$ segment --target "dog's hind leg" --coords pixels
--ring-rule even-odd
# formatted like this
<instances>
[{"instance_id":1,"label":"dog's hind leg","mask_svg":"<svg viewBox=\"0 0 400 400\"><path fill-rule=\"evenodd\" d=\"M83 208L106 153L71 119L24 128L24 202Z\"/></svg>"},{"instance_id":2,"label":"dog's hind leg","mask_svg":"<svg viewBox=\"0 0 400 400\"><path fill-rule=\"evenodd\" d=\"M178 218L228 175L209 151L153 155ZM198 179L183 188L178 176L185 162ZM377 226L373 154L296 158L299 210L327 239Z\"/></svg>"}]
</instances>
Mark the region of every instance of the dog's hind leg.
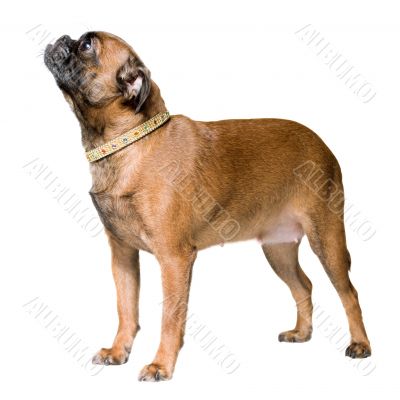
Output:
<instances>
[{"instance_id":1,"label":"dog's hind leg","mask_svg":"<svg viewBox=\"0 0 400 400\"><path fill-rule=\"evenodd\" d=\"M300 267L298 260L298 252L299 242L293 243L263 244L262 248L267 259L275 273L287 284L297 305L297 321L294 329L279 334L278 341L293 342L304 342L310 339L312 332L312 303L311 298L312 286L311 282Z\"/></svg>"},{"instance_id":2,"label":"dog's hind leg","mask_svg":"<svg viewBox=\"0 0 400 400\"><path fill-rule=\"evenodd\" d=\"M324 211L320 211L317 216L309 217L308 223L303 225L312 249L319 258L326 272L339 295L347 315L351 337L351 342L349 346L346 350L346 355L353 358L363 358L371 355L371 350L370 345L363 322L361 309L359 304L357 292L350 280L349 273L351 260L346 245L345 231L342 217L331 210L327 207L323 206Z\"/></svg>"}]
</instances>

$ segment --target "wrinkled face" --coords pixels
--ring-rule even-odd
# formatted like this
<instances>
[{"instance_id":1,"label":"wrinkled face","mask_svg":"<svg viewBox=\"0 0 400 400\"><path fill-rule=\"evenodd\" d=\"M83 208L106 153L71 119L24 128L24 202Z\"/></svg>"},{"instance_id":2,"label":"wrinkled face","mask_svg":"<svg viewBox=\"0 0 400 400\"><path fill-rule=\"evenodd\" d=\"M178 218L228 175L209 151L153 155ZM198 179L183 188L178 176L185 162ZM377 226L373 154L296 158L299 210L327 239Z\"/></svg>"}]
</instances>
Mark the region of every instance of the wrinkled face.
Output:
<instances>
[{"instance_id":1,"label":"wrinkled face","mask_svg":"<svg viewBox=\"0 0 400 400\"><path fill-rule=\"evenodd\" d=\"M66 35L59 38L54 44L50 44L46 47L44 59L46 65L53 75L57 84L67 97L71 99L73 103L82 106L101 107L120 97L131 103L135 112L139 112L150 91L150 73L136 54L123 40L113 35L103 32L88 32L75 41Z\"/></svg>"}]
</instances>

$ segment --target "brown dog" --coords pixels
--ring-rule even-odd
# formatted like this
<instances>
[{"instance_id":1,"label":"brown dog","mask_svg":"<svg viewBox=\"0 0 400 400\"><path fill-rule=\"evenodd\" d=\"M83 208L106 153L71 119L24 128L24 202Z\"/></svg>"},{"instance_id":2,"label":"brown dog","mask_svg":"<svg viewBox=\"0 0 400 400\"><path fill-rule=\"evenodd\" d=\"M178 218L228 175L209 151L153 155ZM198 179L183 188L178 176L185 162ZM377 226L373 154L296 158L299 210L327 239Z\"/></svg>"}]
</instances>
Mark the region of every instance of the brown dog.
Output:
<instances>
[{"instance_id":1,"label":"brown dog","mask_svg":"<svg viewBox=\"0 0 400 400\"><path fill-rule=\"evenodd\" d=\"M298 260L299 243L305 234L341 298L348 318L351 340L345 355L362 358L371 355L370 346L363 323L356 291L349 279L350 257L346 244L343 216L344 199L340 167L334 156L318 136L309 129L295 122L275 119L232 120L213 122L198 122L180 115L169 118L158 87L150 78L149 71L129 45L116 36L102 32L89 32L76 41L65 35L46 48L45 61L81 124L83 145L86 151L94 150L100 159L91 159L93 153L88 153L93 181L91 196L105 227L112 253L112 268L117 290L119 326L112 348L99 350L92 362L102 364L121 364L127 362L134 338L138 330L139 264L138 250L145 250L155 255L161 267L164 296L161 341L153 362L142 369L139 380L157 380L170 379L183 341L191 274L197 251L222 242L258 239L269 262L276 273L289 287L297 305L297 323L294 329L280 334L279 341L302 342L310 339L312 331L311 283L300 267ZM135 139L145 136L129 146L120 141L134 128Z\"/></svg>"}]
</instances>

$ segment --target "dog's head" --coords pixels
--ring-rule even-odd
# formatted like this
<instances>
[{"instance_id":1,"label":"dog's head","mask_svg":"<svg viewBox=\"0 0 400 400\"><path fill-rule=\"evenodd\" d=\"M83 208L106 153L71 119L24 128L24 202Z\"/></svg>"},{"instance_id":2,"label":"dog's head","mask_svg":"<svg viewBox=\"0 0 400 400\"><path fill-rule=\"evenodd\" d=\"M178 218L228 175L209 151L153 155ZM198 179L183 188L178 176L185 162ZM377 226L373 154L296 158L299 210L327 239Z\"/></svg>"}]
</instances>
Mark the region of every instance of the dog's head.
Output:
<instances>
[{"instance_id":1,"label":"dog's head","mask_svg":"<svg viewBox=\"0 0 400 400\"><path fill-rule=\"evenodd\" d=\"M132 107L135 112L139 112L150 93L151 86L150 73L143 63L130 46L120 38L104 32L87 32L76 41L66 35L59 38L54 44L50 44L46 47L44 59L46 65L53 75L58 85L71 105L80 109L95 108L103 107L116 100L122 101Z\"/></svg>"}]
</instances>

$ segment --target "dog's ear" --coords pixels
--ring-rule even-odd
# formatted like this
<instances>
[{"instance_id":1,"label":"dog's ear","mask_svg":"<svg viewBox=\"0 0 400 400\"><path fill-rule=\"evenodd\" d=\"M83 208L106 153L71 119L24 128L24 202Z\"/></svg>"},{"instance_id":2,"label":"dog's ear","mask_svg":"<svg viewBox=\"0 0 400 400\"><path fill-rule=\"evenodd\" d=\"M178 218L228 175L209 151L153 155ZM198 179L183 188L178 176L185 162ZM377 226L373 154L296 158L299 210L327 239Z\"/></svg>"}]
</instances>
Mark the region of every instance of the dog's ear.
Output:
<instances>
[{"instance_id":1,"label":"dog's ear","mask_svg":"<svg viewBox=\"0 0 400 400\"><path fill-rule=\"evenodd\" d=\"M135 109L135 113L139 112L143 104L149 95L151 87L150 71L145 66L139 58L130 57L127 61L119 70L117 74L117 82L125 98L132 101Z\"/></svg>"}]
</instances>

